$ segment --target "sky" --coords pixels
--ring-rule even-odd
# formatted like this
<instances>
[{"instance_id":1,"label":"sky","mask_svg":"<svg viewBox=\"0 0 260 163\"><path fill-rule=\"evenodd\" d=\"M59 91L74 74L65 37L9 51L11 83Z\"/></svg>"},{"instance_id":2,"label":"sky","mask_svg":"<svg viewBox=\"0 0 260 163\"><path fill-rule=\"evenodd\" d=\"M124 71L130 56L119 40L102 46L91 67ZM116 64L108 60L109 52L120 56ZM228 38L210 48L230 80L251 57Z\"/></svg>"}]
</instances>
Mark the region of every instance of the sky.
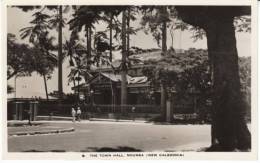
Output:
<instances>
[{"instance_id":1,"label":"sky","mask_svg":"<svg viewBox=\"0 0 260 163\"><path fill-rule=\"evenodd\" d=\"M44 98L46 97L45 94L43 78L36 73L33 73L31 77L22 77L16 79L16 97L29 97L40 96ZM8 7L7 12L7 32L10 33L15 34L18 42L24 43L28 43L28 39L22 40L19 38L20 33L20 29L30 26L29 22L32 20L33 11L29 12L24 12L20 9ZM207 41L205 37L201 40L195 42L191 37L193 33L190 31L185 31L176 30L174 33L173 47L176 49L185 49L194 48L207 49ZM131 35L130 42L131 46L135 46L140 47L144 49L153 48L159 48L156 42L150 34L146 35L143 31L139 31L136 35ZM251 33L236 33L238 56L250 56L251 42ZM68 60L65 60L63 64L63 89L65 93L71 92L72 83L68 85L67 77L70 71L69 66ZM57 90L58 80L58 73L56 68L51 79L47 81L48 91L51 92ZM107 26L107 24L103 22L96 25L96 31L100 31L104 30ZM63 41L69 39L69 31L67 26L63 31ZM131 23L130 25L134 27L139 27L140 16L137 15L137 21ZM64 15L67 21L70 20L72 12L70 11ZM15 79L13 78L7 81L11 86L15 87ZM169 48L171 45L171 38L168 31L167 42ZM56 30L51 31L51 35L57 37L58 34ZM14 94L9 94L8 97L14 97ZM48 12L49 15L52 12Z\"/></svg>"}]
</instances>

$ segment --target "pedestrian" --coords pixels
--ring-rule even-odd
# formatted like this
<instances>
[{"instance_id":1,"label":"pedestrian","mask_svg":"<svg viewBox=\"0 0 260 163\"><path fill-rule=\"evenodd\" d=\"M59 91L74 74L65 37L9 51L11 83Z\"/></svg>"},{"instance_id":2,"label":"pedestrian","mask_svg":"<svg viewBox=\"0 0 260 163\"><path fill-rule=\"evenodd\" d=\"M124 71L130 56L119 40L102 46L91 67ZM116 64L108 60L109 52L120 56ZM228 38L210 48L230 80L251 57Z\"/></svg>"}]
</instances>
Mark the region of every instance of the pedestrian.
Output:
<instances>
[{"instance_id":1,"label":"pedestrian","mask_svg":"<svg viewBox=\"0 0 260 163\"><path fill-rule=\"evenodd\" d=\"M132 118L134 122L135 120L135 112L136 108L133 106L131 110L132 112Z\"/></svg>"},{"instance_id":2,"label":"pedestrian","mask_svg":"<svg viewBox=\"0 0 260 163\"><path fill-rule=\"evenodd\" d=\"M72 107L71 113L72 115L72 121L75 122L76 112L74 108Z\"/></svg>"},{"instance_id":3,"label":"pedestrian","mask_svg":"<svg viewBox=\"0 0 260 163\"><path fill-rule=\"evenodd\" d=\"M81 117L81 111L79 106L78 106L76 114L77 114L77 119L80 123Z\"/></svg>"},{"instance_id":4,"label":"pedestrian","mask_svg":"<svg viewBox=\"0 0 260 163\"><path fill-rule=\"evenodd\" d=\"M32 116L32 112L30 108L27 112L28 114L28 123L31 127L32 125L31 120Z\"/></svg>"}]
</instances>

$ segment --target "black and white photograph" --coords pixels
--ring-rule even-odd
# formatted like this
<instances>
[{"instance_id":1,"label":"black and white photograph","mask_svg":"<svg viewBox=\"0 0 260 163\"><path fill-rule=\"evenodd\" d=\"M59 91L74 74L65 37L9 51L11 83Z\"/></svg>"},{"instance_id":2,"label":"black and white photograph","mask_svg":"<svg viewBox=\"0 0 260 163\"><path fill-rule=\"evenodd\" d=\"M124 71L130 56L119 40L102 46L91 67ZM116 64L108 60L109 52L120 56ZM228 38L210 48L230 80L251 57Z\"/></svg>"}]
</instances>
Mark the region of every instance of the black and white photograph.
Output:
<instances>
[{"instance_id":1,"label":"black and white photograph","mask_svg":"<svg viewBox=\"0 0 260 163\"><path fill-rule=\"evenodd\" d=\"M5 33L6 59L5 79L6 103L4 115L4 127L6 147L6 153L15 158L15 154L24 155L65 154L69 152L81 159L123 159L134 158L161 159L188 159L190 154L220 155L215 159L221 159L221 154L228 152L244 159L257 159L256 115L256 101L252 91L257 91L256 81L256 49L252 33L254 29L254 12L252 4L242 5L175 5L174 1L169 4L135 4L123 5L119 4L99 5L86 4L45 4L6 5L6 29Z\"/></svg>"}]
</instances>

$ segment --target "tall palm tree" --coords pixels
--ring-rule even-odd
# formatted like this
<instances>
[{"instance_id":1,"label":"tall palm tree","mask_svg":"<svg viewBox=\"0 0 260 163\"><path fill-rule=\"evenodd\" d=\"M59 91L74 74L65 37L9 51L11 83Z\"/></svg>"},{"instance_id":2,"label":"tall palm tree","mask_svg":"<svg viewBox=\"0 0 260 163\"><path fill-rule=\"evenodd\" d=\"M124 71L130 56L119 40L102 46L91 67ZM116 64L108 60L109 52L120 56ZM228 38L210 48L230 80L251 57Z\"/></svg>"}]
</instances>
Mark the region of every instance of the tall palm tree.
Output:
<instances>
[{"instance_id":1,"label":"tall palm tree","mask_svg":"<svg viewBox=\"0 0 260 163\"><path fill-rule=\"evenodd\" d=\"M58 50L58 87L59 97L61 100L63 94L63 90L62 73L62 57L63 59L62 54L62 29L63 25L62 12L62 6L59 6L59 25L58 29L59 27L58 34L58 45L59 43Z\"/></svg>"},{"instance_id":2,"label":"tall palm tree","mask_svg":"<svg viewBox=\"0 0 260 163\"><path fill-rule=\"evenodd\" d=\"M121 33L122 41L122 61L121 65L122 63L121 78L121 105L123 105L127 104L127 78L126 76L127 72L126 61L127 57L126 36L126 24L127 18L126 11L123 11L122 14L122 35Z\"/></svg>"},{"instance_id":3,"label":"tall palm tree","mask_svg":"<svg viewBox=\"0 0 260 163\"><path fill-rule=\"evenodd\" d=\"M54 10L53 9L58 13L54 15L53 15L51 19L49 21L51 27L56 29L58 32L58 89L59 99L62 99L63 95L63 88L62 71L62 66L64 57L63 54L62 50L63 45L62 38L62 29L64 28L65 24L65 20L63 17L63 13L67 13L68 12L70 7L68 6L64 6L64 9L63 6L48 6L46 7L50 10Z\"/></svg>"},{"instance_id":4,"label":"tall palm tree","mask_svg":"<svg viewBox=\"0 0 260 163\"><path fill-rule=\"evenodd\" d=\"M92 55L91 54L92 50L91 46L92 34L92 29L94 28L94 24L99 22L98 21L101 19L100 12L98 9L98 7L92 6L81 6L77 8L75 8L75 13L74 11L73 18L67 23L70 24L70 30L75 30L79 32L81 31L83 27L86 33L85 35L87 40L87 60L88 58L87 64L87 68L90 69L90 66L92 62L91 59Z\"/></svg>"},{"instance_id":5,"label":"tall palm tree","mask_svg":"<svg viewBox=\"0 0 260 163\"><path fill-rule=\"evenodd\" d=\"M120 31L119 25L120 27L119 21L115 18L117 18L124 8L125 7L119 6L107 6L99 9L104 12L102 19L103 20L108 23L109 35L109 39L110 49L109 58L110 62L112 62L112 58L113 42L113 30L115 30L115 34L114 38Z\"/></svg>"},{"instance_id":6,"label":"tall palm tree","mask_svg":"<svg viewBox=\"0 0 260 163\"><path fill-rule=\"evenodd\" d=\"M63 47L65 55L70 57L69 58L70 66L71 70L69 76L68 74L69 81L67 82L73 82L74 88L76 85L76 80L77 82L78 88L78 92L77 96L79 101L79 91L80 93L79 87L79 83L82 79L82 77L85 77L85 80L87 80L87 78L91 77L91 75L88 70L86 64L88 60L87 56L85 54L87 53L87 49L79 42L79 38L77 34L79 32L75 31L72 31L70 38L70 40L68 40L64 43ZM75 92L76 94L76 89Z\"/></svg>"}]
</instances>

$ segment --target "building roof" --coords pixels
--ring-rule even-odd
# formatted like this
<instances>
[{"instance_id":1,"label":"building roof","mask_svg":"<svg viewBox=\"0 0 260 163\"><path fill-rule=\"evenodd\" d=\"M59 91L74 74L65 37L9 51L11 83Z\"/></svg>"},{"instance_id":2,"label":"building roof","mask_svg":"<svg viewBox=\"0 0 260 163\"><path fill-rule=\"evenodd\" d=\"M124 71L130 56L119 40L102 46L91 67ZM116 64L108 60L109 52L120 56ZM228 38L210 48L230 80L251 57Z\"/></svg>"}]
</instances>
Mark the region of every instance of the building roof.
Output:
<instances>
[{"instance_id":1,"label":"building roof","mask_svg":"<svg viewBox=\"0 0 260 163\"><path fill-rule=\"evenodd\" d=\"M146 76L143 76L139 77L131 77L129 81L127 82L130 84L144 83L145 83L149 80L148 79Z\"/></svg>"},{"instance_id":2,"label":"building roof","mask_svg":"<svg viewBox=\"0 0 260 163\"><path fill-rule=\"evenodd\" d=\"M136 77L132 77L128 75L126 76L127 78L127 83L130 84L144 83L147 82L148 78L146 76ZM121 76L120 74L108 73L99 73L102 75L106 77L115 82L121 82L122 80Z\"/></svg>"},{"instance_id":3,"label":"building roof","mask_svg":"<svg viewBox=\"0 0 260 163\"><path fill-rule=\"evenodd\" d=\"M120 74L108 73L99 73L104 76L105 76L105 77L110 79L111 80L115 82L119 82L123 80L121 80L121 75ZM127 78L127 82L130 82L128 81L132 78L128 75L126 76Z\"/></svg>"}]
</instances>

